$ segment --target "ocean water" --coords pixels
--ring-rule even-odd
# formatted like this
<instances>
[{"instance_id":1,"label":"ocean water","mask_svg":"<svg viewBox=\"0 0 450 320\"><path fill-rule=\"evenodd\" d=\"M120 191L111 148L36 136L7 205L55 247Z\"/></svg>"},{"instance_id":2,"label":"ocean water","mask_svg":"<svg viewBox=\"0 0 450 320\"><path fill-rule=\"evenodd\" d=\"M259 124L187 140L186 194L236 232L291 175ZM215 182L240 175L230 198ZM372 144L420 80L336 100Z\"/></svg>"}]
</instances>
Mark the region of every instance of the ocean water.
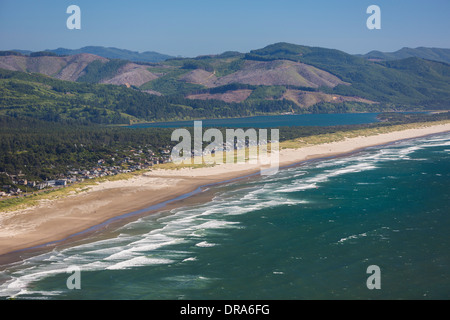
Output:
<instances>
[{"instance_id":1,"label":"ocean water","mask_svg":"<svg viewBox=\"0 0 450 320\"><path fill-rule=\"evenodd\" d=\"M393 143L386 146L369 148L354 154L336 158L313 161L281 170L276 175L250 178L210 188L214 196L207 202L165 211L124 224L108 235L97 235L85 241L54 249L12 265L0 273L0 297L23 299L295 299L450 299L450 133ZM81 290L71 290L66 287L68 266L79 266ZM371 264L379 267L381 288L370 290L366 284L368 277L367 269Z\"/></svg>"},{"instance_id":2,"label":"ocean water","mask_svg":"<svg viewBox=\"0 0 450 320\"><path fill-rule=\"evenodd\" d=\"M277 115L259 116L236 118L214 119L208 119L202 120L202 127L233 127L238 128L242 127L261 128L268 128L286 126L326 126L343 125L366 124L378 122L377 115L380 113L345 113L341 114L314 114L282 115ZM169 122L161 122L137 124L128 126L134 128L141 128L152 127L169 128L192 127L195 121L171 121Z\"/></svg>"}]
</instances>

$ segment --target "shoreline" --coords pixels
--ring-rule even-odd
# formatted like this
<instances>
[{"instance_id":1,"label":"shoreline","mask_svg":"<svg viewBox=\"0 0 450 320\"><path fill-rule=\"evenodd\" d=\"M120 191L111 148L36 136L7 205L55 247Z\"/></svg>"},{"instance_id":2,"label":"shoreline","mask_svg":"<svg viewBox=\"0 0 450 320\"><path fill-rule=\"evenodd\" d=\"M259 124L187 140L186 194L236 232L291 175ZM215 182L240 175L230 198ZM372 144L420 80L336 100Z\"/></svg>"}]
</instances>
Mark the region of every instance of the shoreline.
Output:
<instances>
[{"instance_id":1,"label":"shoreline","mask_svg":"<svg viewBox=\"0 0 450 320\"><path fill-rule=\"evenodd\" d=\"M210 167L192 168L181 168L177 170L156 169L127 180L108 181L92 186L89 190L60 199L45 201L34 207L0 214L0 265L10 263L13 257L39 248L44 248L63 243L103 228L113 223L137 216L168 209L167 206L178 206L184 200L203 193L209 186L218 185L245 178L258 175L260 171L260 165L245 163L243 164L222 164ZM370 147L386 145L391 143L450 131L450 123L433 124L423 127L344 139L340 141L305 146L297 149L281 149L279 156L279 168L281 169L298 165L313 160L348 155Z\"/></svg>"}]
</instances>

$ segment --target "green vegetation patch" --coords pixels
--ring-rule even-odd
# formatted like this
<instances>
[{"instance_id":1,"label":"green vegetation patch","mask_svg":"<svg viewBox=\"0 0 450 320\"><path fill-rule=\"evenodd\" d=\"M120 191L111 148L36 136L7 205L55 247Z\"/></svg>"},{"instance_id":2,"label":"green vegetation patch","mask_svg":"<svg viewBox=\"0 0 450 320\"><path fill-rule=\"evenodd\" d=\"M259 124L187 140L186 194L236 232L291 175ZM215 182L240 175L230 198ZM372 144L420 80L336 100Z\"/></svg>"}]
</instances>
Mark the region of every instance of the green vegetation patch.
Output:
<instances>
[{"instance_id":1,"label":"green vegetation patch","mask_svg":"<svg viewBox=\"0 0 450 320\"><path fill-rule=\"evenodd\" d=\"M251 94L248 98L250 100L255 99L253 100L280 99L286 91L286 87L282 86L258 86Z\"/></svg>"},{"instance_id":2,"label":"green vegetation patch","mask_svg":"<svg viewBox=\"0 0 450 320\"><path fill-rule=\"evenodd\" d=\"M96 60L90 63L84 70L85 74L78 78L77 82L97 83L104 79L110 78L117 74L118 70L129 62L125 60L113 59L107 62L101 62L100 60Z\"/></svg>"}]
</instances>

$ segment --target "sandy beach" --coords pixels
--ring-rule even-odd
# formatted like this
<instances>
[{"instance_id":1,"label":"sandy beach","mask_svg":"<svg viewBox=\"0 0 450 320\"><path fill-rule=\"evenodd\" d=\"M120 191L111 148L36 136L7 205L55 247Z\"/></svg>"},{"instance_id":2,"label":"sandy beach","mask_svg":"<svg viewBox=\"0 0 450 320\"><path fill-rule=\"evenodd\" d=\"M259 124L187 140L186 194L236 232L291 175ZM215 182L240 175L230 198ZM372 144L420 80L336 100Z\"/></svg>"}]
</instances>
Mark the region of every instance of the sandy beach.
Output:
<instances>
[{"instance_id":1,"label":"sandy beach","mask_svg":"<svg viewBox=\"0 0 450 320\"><path fill-rule=\"evenodd\" d=\"M222 164L209 167L195 168L182 168L178 170L153 170L128 180L112 181L103 182L93 186L88 190L56 200L42 201L36 206L18 211L0 213L0 256L19 250L58 241L102 223L112 218L152 206L175 198L198 189L199 187L213 183L218 183L260 172L260 165L245 163L243 164ZM425 127L369 136L350 138L341 141L317 145L308 146L297 149L281 149L279 155L279 166L281 167L316 158L330 157L353 152L367 147L386 144L396 141L450 131L450 123Z\"/></svg>"}]
</instances>

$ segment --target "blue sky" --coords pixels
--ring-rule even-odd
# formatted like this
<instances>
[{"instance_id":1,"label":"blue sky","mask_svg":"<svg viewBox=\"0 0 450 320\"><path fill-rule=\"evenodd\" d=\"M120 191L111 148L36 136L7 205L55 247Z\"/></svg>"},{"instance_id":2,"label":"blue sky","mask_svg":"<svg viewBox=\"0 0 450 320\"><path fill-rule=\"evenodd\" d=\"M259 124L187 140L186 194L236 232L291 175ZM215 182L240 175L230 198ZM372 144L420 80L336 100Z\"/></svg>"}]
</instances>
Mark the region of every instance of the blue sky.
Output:
<instances>
[{"instance_id":1,"label":"blue sky","mask_svg":"<svg viewBox=\"0 0 450 320\"><path fill-rule=\"evenodd\" d=\"M395 51L403 47L416 47L420 46L450 48L450 0L419 1L415 0L256 0L130 0L126 1L82 0L0 0L0 50L14 49L41 50L63 47L74 49L89 45L97 45L115 47L138 51L154 51L174 55L191 56L220 53L230 50L245 52L281 41L299 44L339 49L349 53L366 53L372 50ZM68 30L65 22L69 16L66 12L67 7L74 4L81 8L81 30ZM381 30L369 30L366 26L366 21L369 16L366 12L367 7L374 4L381 8Z\"/></svg>"}]
</instances>

